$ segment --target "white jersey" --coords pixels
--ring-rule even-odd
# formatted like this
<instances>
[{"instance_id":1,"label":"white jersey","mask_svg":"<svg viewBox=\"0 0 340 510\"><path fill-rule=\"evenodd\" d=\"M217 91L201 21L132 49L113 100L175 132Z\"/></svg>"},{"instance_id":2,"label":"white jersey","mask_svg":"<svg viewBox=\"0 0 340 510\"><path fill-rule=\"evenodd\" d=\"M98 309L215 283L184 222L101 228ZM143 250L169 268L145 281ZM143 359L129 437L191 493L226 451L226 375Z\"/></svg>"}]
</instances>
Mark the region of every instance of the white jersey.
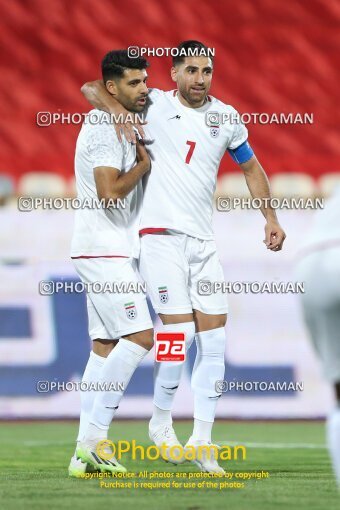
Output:
<instances>
[{"instance_id":1,"label":"white jersey","mask_svg":"<svg viewBox=\"0 0 340 510\"><path fill-rule=\"evenodd\" d=\"M210 96L205 104L200 108L195 109L186 107L178 100L177 91L164 92L153 88L149 95L151 102L147 114L146 136L154 142L147 147L153 157L151 169L144 195L140 229L164 228L178 231L197 238L208 240L214 237L212 226L213 199L220 162L227 148L234 149L247 140L248 132L244 125L234 121L237 114L235 109ZM216 114L230 114L229 120L224 118L225 122L215 125Z\"/></svg>"},{"instance_id":2,"label":"white jersey","mask_svg":"<svg viewBox=\"0 0 340 510\"><path fill-rule=\"evenodd\" d=\"M94 168L103 166L116 168L123 173L127 172L135 165L136 157L136 148L124 138L122 143L119 142L114 128L110 123L108 114L97 110L92 110L89 114L81 129L77 140L75 158L75 170L77 195L82 204L99 203L97 207L92 208L86 207L77 209L75 215L75 222L71 250L71 257L121 256L128 257L132 256L137 257L139 252L138 229L142 199L142 183L140 182L127 196L120 207L112 207L106 208L100 207L100 202L98 198L94 176ZM92 115L93 121L89 120Z\"/></svg>"}]
</instances>

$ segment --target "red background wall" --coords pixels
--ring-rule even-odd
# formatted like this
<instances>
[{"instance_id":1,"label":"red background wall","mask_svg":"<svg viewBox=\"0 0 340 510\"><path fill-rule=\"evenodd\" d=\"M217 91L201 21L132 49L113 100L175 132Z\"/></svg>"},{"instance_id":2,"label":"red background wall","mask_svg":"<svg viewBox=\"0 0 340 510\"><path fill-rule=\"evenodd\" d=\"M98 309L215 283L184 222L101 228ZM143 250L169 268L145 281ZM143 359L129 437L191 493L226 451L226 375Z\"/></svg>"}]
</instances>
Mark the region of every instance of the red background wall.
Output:
<instances>
[{"instance_id":1,"label":"red background wall","mask_svg":"<svg viewBox=\"0 0 340 510\"><path fill-rule=\"evenodd\" d=\"M74 147L79 126L57 125L43 128L35 126L37 111L85 112L88 107L79 90L82 83L100 76L100 60L108 50L133 45L176 46L181 40L195 38L216 49L215 72L211 93L243 112L314 112L314 125L276 126L249 125L251 143L269 174L281 171L302 171L316 176L327 171L339 170L340 147L338 129L340 122L338 99L340 71L340 3L336 0L319 0L275 2L271 0L216 1L196 0L149 1L133 0L30 0L16 1L0 0L1 16L0 42L2 50L0 92L1 171L17 176L31 170L49 170L72 176ZM174 88L169 76L170 58L153 57L151 61L149 85L167 89ZM236 168L230 158L225 157L222 166L222 171Z\"/></svg>"}]
</instances>

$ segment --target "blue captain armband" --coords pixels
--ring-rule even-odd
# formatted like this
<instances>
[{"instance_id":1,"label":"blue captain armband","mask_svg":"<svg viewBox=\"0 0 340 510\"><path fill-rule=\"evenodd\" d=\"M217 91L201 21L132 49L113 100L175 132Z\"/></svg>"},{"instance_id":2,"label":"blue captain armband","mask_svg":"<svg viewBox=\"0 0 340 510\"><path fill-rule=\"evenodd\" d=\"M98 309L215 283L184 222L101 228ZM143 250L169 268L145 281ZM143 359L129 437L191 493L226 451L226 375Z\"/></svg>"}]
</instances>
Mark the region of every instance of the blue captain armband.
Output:
<instances>
[{"instance_id":1,"label":"blue captain armband","mask_svg":"<svg viewBox=\"0 0 340 510\"><path fill-rule=\"evenodd\" d=\"M248 141L247 140L240 145L240 146L235 149L227 149L232 158L236 163L241 164L247 162L253 155L254 157L254 152L250 145Z\"/></svg>"}]
</instances>

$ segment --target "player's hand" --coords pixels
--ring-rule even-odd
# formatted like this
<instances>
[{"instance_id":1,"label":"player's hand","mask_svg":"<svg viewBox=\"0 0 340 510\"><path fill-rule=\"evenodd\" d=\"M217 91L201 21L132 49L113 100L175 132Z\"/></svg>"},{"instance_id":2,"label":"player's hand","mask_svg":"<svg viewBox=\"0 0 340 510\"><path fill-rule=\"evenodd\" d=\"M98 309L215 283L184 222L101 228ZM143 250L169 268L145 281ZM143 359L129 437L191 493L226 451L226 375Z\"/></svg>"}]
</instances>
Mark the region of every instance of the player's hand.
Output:
<instances>
[{"instance_id":1,"label":"player's hand","mask_svg":"<svg viewBox=\"0 0 340 510\"><path fill-rule=\"evenodd\" d=\"M119 141L122 142L122 136L124 135L128 143L136 144L138 140L138 134L142 140L145 138L145 133L142 126L148 122L142 120L142 115L135 115L127 110L121 106L117 112L117 107L115 107L115 112L111 112L112 117L115 119L121 119L121 122L113 123L117 136ZM132 118L131 117L137 121L135 123L128 119Z\"/></svg>"},{"instance_id":2,"label":"player's hand","mask_svg":"<svg viewBox=\"0 0 340 510\"><path fill-rule=\"evenodd\" d=\"M265 226L265 238L264 243L266 244L267 248L273 251L279 251L282 249L283 243L286 237L285 233L277 221L268 221Z\"/></svg>"},{"instance_id":3,"label":"player's hand","mask_svg":"<svg viewBox=\"0 0 340 510\"><path fill-rule=\"evenodd\" d=\"M137 161L138 163L143 165L143 168L145 168L145 173L149 171L151 167L151 162L150 157L147 151L143 142L141 142L137 141L136 150L136 155Z\"/></svg>"}]
</instances>

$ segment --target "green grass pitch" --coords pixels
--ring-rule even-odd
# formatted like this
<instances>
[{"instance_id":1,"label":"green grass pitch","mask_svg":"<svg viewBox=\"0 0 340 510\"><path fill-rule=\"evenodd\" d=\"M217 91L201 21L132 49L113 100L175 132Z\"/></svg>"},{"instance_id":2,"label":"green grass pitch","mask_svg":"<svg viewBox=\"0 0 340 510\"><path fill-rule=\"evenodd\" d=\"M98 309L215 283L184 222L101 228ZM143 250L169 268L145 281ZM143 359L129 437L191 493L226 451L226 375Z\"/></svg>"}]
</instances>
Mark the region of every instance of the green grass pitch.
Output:
<instances>
[{"instance_id":1,"label":"green grass pitch","mask_svg":"<svg viewBox=\"0 0 340 510\"><path fill-rule=\"evenodd\" d=\"M214 441L221 444L245 444L248 458L244 461L225 461L220 463L229 472L269 471L269 479L249 480L243 489L143 489L100 489L100 480L69 479L67 473L68 463L73 452L77 426L76 422L41 422L19 423L0 423L0 507L9 510L49 510L72 509L77 510L117 508L139 510L167 509L174 510L228 509L233 510L308 510L340 509L340 496L336 488L325 444L323 423L308 423L216 422L214 430ZM135 439L139 445L150 445L147 435L147 421L117 421L111 428L110 438L114 441L119 439L130 440ZM129 470L138 473L142 471L197 472L197 468L189 463L176 467L159 460L151 461L133 460L127 456L120 460ZM185 443L191 431L191 422L177 422L175 427L180 439Z\"/></svg>"}]
</instances>

